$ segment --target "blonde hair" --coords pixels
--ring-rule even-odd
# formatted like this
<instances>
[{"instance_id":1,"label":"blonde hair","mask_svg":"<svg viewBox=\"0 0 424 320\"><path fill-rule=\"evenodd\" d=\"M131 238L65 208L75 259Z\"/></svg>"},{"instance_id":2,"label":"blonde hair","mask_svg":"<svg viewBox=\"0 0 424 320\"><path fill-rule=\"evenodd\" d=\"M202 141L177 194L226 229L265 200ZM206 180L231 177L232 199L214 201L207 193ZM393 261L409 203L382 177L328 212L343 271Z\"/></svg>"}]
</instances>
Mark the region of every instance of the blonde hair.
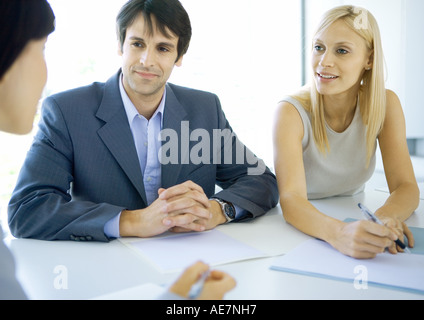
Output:
<instances>
[{"instance_id":1,"label":"blonde hair","mask_svg":"<svg viewBox=\"0 0 424 320\"><path fill-rule=\"evenodd\" d=\"M372 69L365 71L359 93L359 99L362 119L367 128L367 136L366 140L367 152L367 161L368 165L373 154L376 144L376 140L383 127L386 111L386 99L384 59L382 47L380 31L376 20L373 15L366 10L361 8L348 5L334 8L326 12L318 26L314 37L319 33L325 30L333 23L339 20L343 21L365 40L367 47L373 55ZM309 85L304 87L301 91L293 96L295 98L300 101L306 110L311 113L314 139L320 151L324 154L330 150L325 123L323 97L316 88L315 81L311 81Z\"/></svg>"}]
</instances>

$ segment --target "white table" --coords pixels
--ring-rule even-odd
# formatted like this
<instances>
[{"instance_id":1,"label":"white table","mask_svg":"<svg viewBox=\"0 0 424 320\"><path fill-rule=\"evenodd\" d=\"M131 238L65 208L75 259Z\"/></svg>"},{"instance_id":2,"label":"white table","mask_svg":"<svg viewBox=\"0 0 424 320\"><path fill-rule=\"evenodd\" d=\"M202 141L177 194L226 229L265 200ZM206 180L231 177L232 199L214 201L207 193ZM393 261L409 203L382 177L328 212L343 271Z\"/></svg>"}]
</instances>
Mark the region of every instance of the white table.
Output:
<instances>
[{"instance_id":1,"label":"white table","mask_svg":"<svg viewBox=\"0 0 424 320\"><path fill-rule=\"evenodd\" d=\"M51 242L21 239L9 239L7 243L15 256L18 268L18 277L30 298L35 299L91 299L104 295L140 286L147 283L169 285L180 273L161 274L146 260L118 240L107 243L83 242ZM350 283L269 270L273 257L269 257L223 265L216 268L231 274L237 281L237 287L227 295L227 299L241 300L288 299L424 299L423 295L370 286L365 290L358 290ZM219 226L219 230L273 255L285 253L309 238L286 223L283 219L279 206L263 216L251 222ZM360 211L357 207L357 202L362 202L372 210L382 205L389 195L385 192L369 191L352 197L326 199L313 202L320 210L339 219L352 218L362 219ZM421 201L420 207L406 223L411 226L424 227L424 201ZM66 276L68 289L59 288L65 284L56 282L59 276Z\"/></svg>"}]
</instances>

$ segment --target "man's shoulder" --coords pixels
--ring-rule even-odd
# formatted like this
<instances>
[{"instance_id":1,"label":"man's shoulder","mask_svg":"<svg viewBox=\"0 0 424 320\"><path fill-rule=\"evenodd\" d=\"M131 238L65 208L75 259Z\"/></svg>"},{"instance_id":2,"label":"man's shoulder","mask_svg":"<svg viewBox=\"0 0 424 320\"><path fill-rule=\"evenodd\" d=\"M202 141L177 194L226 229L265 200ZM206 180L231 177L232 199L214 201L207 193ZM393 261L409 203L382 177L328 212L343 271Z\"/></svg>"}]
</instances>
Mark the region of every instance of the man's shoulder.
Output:
<instances>
[{"instance_id":1,"label":"man's shoulder","mask_svg":"<svg viewBox=\"0 0 424 320\"><path fill-rule=\"evenodd\" d=\"M53 94L46 98L46 100L54 100L58 102L66 102L78 100L86 101L89 98L93 99L100 98L103 94L105 83L97 82L92 83L92 84L71 89Z\"/></svg>"},{"instance_id":2,"label":"man's shoulder","mask_svg":"<svg viewBox=\"0 0 424 320\"><path fill-rule=\"evenodd\" d=\"M111 77L105 82L94 82L91 84L71 89L51 95L45 100L54 100L60 103L64 103L65 104L69 102L74 105L77 103L81 103L84 105L88 103L92 103L96 101L100 102L104 97L105 93L108 91L110 96L114 96L119 92L118 79L120 72L118 72Z\"/></svg>"},{"instance_id":3,"label":"man's shoulder","mask_svg":"<svg viewBox=\"0 0 424 320\"><path fill-rule=\"evenodd\" d=\"M197 100L199 99L214 100L218 99L217 95L213 93L206 91L191 88L177 85L170 83L167 84L167 85L178 99L183 99Z\"/></svg>"},{"instance_id":4,"label":"man's shoulder","mask_svg":"<svg viewBox=\"0 0 424 320\"><path fill-rule=\"evenodd\" d=\"M173 105L173 103L178 103L185 111L191 121L197 121L199 124L203 123L204 128L208 125L213 126L214 121L213 120L225 118L222 109L220 101L217 95L213 93L205 91L176 85L168 83L167 86L167 95L166 100L169 105Z\"/></svg>"}]
</instances>

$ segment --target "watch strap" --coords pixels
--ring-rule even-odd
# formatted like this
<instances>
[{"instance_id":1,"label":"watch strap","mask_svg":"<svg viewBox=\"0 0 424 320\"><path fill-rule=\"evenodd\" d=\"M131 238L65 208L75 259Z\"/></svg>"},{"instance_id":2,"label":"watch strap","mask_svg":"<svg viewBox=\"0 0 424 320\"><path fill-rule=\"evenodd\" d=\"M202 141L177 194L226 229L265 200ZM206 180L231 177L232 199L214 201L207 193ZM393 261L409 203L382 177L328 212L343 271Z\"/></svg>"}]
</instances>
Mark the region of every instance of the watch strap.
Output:
<instances>
[{"instance_id":1,"label":"watch strap","mask_svg":"<svg viewBox=\"0 0 424 320\"><path fill-rule=\"evenodd\" d=\"M212 198L212 200L215 200L221 207L222 212L225 217L226 217L227 221L226 221L227 223L232 221L235 219L235 215L233 217L229 216L229 215L226 209L226 206L231 206L232 208L231 210L235 213L235 209L232 203L222 200L218 198Z\"/></svg>"}]
</instances>

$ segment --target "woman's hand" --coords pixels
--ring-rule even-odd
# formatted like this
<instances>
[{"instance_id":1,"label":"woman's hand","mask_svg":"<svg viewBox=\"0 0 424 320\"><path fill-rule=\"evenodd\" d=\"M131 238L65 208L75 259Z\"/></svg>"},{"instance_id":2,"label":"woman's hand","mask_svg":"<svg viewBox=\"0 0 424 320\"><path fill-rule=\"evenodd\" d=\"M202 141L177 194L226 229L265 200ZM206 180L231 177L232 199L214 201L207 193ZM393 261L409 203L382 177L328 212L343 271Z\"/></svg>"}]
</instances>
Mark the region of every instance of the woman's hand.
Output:
<instances>
[{"instance_id":1,"label":"woman's hand","mask_svg":"<svg viewBox=\"0 0 424 320\"><path fill-rule=\"evenodd\" d=\"M340 229L335 231L335 235L329 243L340 252L351 257L359 259L370 259L375 257L379 254L384 252L386 248L394 245L394 241L398 239L398 235L392 229L370 221L362 220L357 222L347 223L342 223Z\"/></svg>"},{"instance_id":2,"label":"woman's hand","mask_svg":"<svg viewBox=\"0 0 424 320\"><path fill-rule=\"evenodd\" d=\"M220 271L213 270L205 281L203 289L197 299L202 300L221 300L227 292L233 289L236 284L235 280L229 275ZM184 272L170 288L169 291L187 299L191 288L203 274L209 270L209 266L201 262L197 262L185 270Z\"/></svg>"},{"instance_id":3,"label":"woman's hand","mask_svg":"<svg viewBox=\"0 0 424 320\"><path fill-rule=\"evenodd\" d=\"M405 243L404 239L406 235L406 237L408 241L408 247L413 248L415 243L415 241L412 233L405 223L399 220L394 218L384 217L380 217L380 221L386 226L392 230L403 243ZM404 252L404 250L402 249L394 243L388 248L390 253L395 254L399 252Z\"/></svg>"}]
</instances>

